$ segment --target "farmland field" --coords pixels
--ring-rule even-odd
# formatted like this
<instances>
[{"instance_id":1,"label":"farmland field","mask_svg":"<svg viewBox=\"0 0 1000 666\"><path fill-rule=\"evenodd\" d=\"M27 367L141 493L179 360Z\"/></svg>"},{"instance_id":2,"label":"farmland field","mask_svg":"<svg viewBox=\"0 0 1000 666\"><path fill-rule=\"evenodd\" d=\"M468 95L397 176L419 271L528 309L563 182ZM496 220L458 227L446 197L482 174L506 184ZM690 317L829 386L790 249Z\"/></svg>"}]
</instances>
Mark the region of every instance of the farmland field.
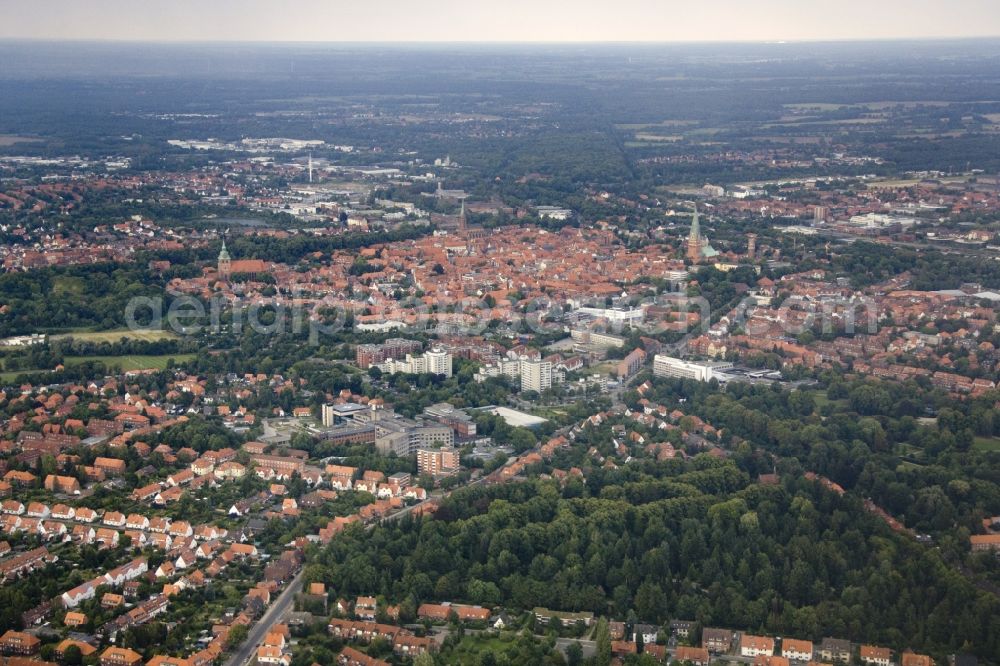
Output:
<instances>
[{"instance_id":1,"label":"farmland field","mask_svg":"<svg viewBox=\"0 0 1000 666\"><path fill-rule=\"evenodd\" d=\"M12 146L21 143L33 143L42 141L42 139L25 136L12 135L8 134L0 134L0 146Z\"/></svg>"}]
</instances>

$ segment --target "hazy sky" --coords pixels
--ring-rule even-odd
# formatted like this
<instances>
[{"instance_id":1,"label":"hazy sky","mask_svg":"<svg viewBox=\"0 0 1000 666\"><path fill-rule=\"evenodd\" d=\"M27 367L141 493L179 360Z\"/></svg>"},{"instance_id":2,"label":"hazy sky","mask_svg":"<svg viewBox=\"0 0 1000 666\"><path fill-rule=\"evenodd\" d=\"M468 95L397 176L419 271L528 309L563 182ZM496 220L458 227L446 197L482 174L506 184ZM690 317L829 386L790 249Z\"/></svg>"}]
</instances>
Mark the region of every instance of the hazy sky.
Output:
<instances>
[{"instance_id":1,"label":"hazy sky","mask_svg":"<svg viewBox=\"0 0 1000 666\"><path fill-rule=\"evenodd\" d=\"M488 0L114 0L0 0L0 38L100 39L194 41L612 41L792 40L1000 36L1000 0Z\"/></svg>"}]
</instances>

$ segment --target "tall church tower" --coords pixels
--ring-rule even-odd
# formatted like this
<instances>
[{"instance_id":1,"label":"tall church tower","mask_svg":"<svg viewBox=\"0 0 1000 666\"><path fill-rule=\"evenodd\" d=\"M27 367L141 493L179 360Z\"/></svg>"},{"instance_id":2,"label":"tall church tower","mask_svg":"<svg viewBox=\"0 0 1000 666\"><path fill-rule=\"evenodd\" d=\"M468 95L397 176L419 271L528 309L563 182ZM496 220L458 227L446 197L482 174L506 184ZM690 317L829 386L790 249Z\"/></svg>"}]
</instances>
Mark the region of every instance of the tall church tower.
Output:
<instances>
[{"instance_id":1,"label":"tall church tower","mask_svg":"<svg viewBox=\"0 0 1000 666\"><path fill-rule=\"evenodd\" d=\"M226 247L225 241L223 238L222 246L218 258L218 272L221 278L225 280L229 279L231 271L231 258Z\"/></svg>"},{"instance_id":2,"label":"tall church tower","mask_svg":"<svg viewBox=\"0 0 1000 666\"><path fill-rule=\"evenodd\" d=\"M692 263L700 263L702 256L702 241L700 231L699 216L697 206L695 206L691 226L689 238L687 244L687 248L686 255L688 260Z\"/></svg>"},{"instance_id":3,"label":"tall church tower","mask_svg":"<svg viewBox=\"0 0 1000 666\"><path fill-rule=\"evenodd\" d=\"M465 205L465 199L463 198L461 202L461 209L458 222L458 230L462 232L466 231L467 225L467 221Z\"/></svg>"},{"instance_id":4,"label":"tall church tower","mask_svg":"<svg viewBox=\"0 0 1000 666\"><path fill-rule=\"evenodd\" d=\"M756 258L756 242L757 238L756 234L750 233L747 237L747 257L752 260Z\"/></svg>"}]
</instances>

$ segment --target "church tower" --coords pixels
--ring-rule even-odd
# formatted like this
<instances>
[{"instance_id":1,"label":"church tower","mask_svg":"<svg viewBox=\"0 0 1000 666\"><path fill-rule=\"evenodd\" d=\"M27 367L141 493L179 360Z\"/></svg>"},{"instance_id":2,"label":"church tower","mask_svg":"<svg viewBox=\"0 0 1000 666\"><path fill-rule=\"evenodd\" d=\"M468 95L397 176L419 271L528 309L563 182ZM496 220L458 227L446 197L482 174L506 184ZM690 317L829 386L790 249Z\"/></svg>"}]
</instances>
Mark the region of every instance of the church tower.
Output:
<instances>
[{"instance_id":1,"label":"church tower","mask_svg":"<svg viewBox=\"0 0 1000 666\"><path fill-rule=\"evenodd\" d=\"M463 198L461 202L461 209L458 222L458 230L463 233L467 227L467 222L465 204L465 199Z\"/></svg>"},{"instance_id":2,"label":"church tower","mask_svg":"<svg viewBox=\"0 0 1000 666\"><path fill-rule=\"evenodd\" d=\"M702 257L702 244L699 221L699 216L697 206L695 206L691 224L690 234L688 239L686 256L689 261L696 264L700 262Z\"/></svg>"},{"instance_id":3,"label":"church tower","mask_svg":"<svg viewBox=\"0 0 1000 666\"><path fill-rule=\"evenodd\" d=\"M756 242L757 238L756 234L750 233L747 237L747 257L751 260L755 259L756 255Z\"/></svg>"},{"instance_id":4,"label":"church tower","mask_svg":"<svg viewBox=\"0 0 1000 666\"><path fill-rule=\"evenodd\" d=\"M228 281L231 271L231 258L226 247L225 241L223 238L222 246L218 258L218 272L221 278Z\"/></svg>"}]
</instances>

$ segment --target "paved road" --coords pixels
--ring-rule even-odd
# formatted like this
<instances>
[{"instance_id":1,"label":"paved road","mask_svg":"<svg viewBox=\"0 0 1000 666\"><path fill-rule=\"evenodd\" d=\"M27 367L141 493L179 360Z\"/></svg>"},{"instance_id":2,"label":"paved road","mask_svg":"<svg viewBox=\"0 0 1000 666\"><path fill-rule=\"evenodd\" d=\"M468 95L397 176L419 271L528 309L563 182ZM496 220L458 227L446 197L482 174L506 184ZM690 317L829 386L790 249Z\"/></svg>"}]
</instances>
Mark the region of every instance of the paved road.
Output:
<instances>
[{"instance_id":1,"label":"paved road","mask_svg":"<svg viewBox=\"0 0 1000 666\"><path fill-rule=\"evenodd\" d=\"M569 646L573 643L578 643L581 647L584 658L588 658L596 654L597 645L595 641L582 639L564 638L556 638L556 647L565 655Z\"/></svg>"},{"instance_id":2,"label":"paved road","mask_svg":"<svg viewBox=\"0 0 1000 666\"><path fill-rule=\"evenodd\" d=\"M261 619L252 626L245 641L241 646L229 659L224 662L224 666L243 666L248 663L255 654L258 647L272 628L281 622L286 614L292 607L296 596L301 590L303 586L303 570L296 575L285 589L269 607ZM402 518L424 503L422 502L402 509L382 520L388 521L394 521ZM367 529L373 529L378 522L368 525Z\"/></svg>"},{"instance_id":3,"label":"paved road","mask_svg":"<svg viewBox=\"0 0 1000 666\"><path fill-rule=\"evenodd\" d=\"M302 588L303 582L303 573L301 570L290 582L286 588L270 606L260 620L251 627L246 640L242 645L229 659L224 662L224 666L242 666L255 656L256 650L274 625L278 624L293 604L296 596Z\"/></svg>"}]
</instances>

